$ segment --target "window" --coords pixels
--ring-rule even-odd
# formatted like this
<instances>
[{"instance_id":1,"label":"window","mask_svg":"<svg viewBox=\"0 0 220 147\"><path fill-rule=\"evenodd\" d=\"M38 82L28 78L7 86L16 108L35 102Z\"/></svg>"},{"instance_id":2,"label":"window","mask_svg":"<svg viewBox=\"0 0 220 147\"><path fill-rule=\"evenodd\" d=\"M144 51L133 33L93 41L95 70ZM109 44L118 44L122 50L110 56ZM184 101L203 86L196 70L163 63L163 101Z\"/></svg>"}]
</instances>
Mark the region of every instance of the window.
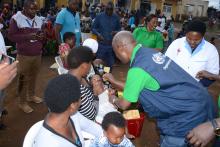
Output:
<instances>
[{"instance_id":1,"label":"window","mask_svg":"<svg viewBox=\"0 0 220 147\"><path fill-rule=\"evenodd\" d=\"M164 4L163 8L163 12L166 13L172 13L172 5L168 4Z\"/></svg>"},{"instance_id":2,"label":"window","mask_svg":"<svg viewBox=\"0 0 220 147\"><path fill-rule=\"evenodd\" d=\"M194 9L194 5L187 4L187 6L186 4L184 8L186 15L188 13L192 13Z\"/></svg>"}]
</instances>

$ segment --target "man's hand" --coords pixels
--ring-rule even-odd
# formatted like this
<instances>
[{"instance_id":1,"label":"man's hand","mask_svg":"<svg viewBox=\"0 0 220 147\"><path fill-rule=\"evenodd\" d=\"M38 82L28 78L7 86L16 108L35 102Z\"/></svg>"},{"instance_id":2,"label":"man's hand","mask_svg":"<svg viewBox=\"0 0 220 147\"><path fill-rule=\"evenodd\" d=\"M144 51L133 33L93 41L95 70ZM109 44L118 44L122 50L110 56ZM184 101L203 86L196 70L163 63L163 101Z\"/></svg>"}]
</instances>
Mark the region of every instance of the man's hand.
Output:
<instances>
[{"instance_id":1,"label":"man's hand","mask_svg":"<svg viewBox=\"0 0 220 147\"><path fill-rule=\"evenodd\" d=\"M112 31L111 34L113 36L119 31Z\"/></svg>"},{"instance_id":2,"label":"man's hand","mask_svg":"<svg viewBox=\"0 0 220 147\"><path fill-rule=\"evenodd\" d=\"M207 78L210 80L216 80L215 77L215 75L207 71L203 70L201 71L199 71L196 76L196 78L200 79Z\"/></svg>"},{"instance_id":3,"label":"man's hand","mask_svg":"<svg viewBox=\"0 0 220 147\"><path fill-rule=\"evenodd\" d=\"M107 73L103 75L103 79L110 82L110 83L114 83L115 79L111 73Z\"/></svg>"},{"instance_id":4,"label":"man's hand","mask_svg":"<svg viewBox=\"0 0 220 147\"><path fill-rule=\"evenodd\" d=\"M192 130L191 130L187 136L187 138L190 144L194 146L195 147L205 147L214 137L215 136L213 127L211 123L212 122L208 122L204 123L198 126Z\"/></svg>"},{"instance_id":5,"label":"man's hand","mask_svg":"<svg viewBox=\"0 0 220 147\"><path fill-rule=\"evenodd\" d=\"M104 40L104 37L100 34L97 35L97 40L102 41Z\"/></svg>"},{"instance_id":6,"label":"man's hand","mask_svg":"<svg viewBox=\"0 0 220 147\"><path fill-rule=\"evenodd\" d=\"M28 35L28 39L31 40L37 40L37 36L36 33L31 33L29 34Z\"/></svg>"},{"instance_id":7,"label":"man's hand","mask_svg":"<svg viewBox=\"0 0 220 147\"><path fill-rule=\"evenodd\" d=\"M8 86L15 77L17 73L17 67L18 61L15 61L15 62L11 64L5 63L0 63L0 76L1 74L0 79L0 90L2 90Z\"/></svg>"},{"instance_id":8,"label":"man's hand","mask_svg":"<svg viewBox=\"0 0 220 147\"><path fill-rule=\"evenodd\" d=\"M45 34L42 32L38 33L36 33L36 39L40 41L43 41L45 38Z\"/></svg>"}]
</instances>

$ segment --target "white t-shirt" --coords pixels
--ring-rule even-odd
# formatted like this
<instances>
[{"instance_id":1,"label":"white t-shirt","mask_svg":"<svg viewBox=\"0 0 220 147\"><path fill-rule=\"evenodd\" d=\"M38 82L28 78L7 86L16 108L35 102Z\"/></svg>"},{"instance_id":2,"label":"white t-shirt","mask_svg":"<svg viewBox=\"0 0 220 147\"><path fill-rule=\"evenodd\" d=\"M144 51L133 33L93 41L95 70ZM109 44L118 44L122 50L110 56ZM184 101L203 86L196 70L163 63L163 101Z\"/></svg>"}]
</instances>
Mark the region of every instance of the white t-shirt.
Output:
<instances>
[{"instance_id":1,"label":"white t-shirt","mask_svg":"<svg viewBox=\"0 0 220 147\"><path fill-rule=\"evenodd\" d=\"M0 60L2 56L2 54L7 54L5 44L4 39L1 32L0 33Z\"/></svg>"},{"instance_id":2,"label":"white t-shirt","mask_svg":"<svg viewBox=\"0 0 220 147\"><path fill-rule=\"evenodd\" d=\"M14 15L11 17L16 21L18 28L38 28L40 30L43 24L43 23L42 19L38 16L37 15L32 19L29 18L22 14L21 11L19 11Z\"/></svg>"},{"instance_id":3,"label":"white t-shirt","mask_svg":"<svg viewBox=\"0 0 220 147\"><path fill-rule=\"evenodd\" d=\"M197 73L200 71L205 70L209 72L214 74L218 74L219 72L219 56L217 50L215 46L208 42L203 39L199 45L198 45L196 49L192 54L192 50L186 39L186 37L182 37L182 38L177 39L171 43L171 44L168 48L165 54L167 56L170 58L181 67L195 79L198 81L200 80L196 78Z\"/></svg>"},{"instance_id":4,"label":"white t-shirt","mask_svg":"<svg viewBox=\"0 0 220 147\"><path fill-rule=\"evenodd\" d=\"M77 146L65 138L61 136L50 130L50 128L46 128L45 126L42 126L34 140L33 147L77 147ZM88 132L96 137L99 137L104 134L103 133L101 126L90 120L81 115L78 111L77 113L72 116L71 117L72 120L74 124L75 128L83 147L85 146L84 139L82 136L82 131Z\"/></svg>"}]
</instances>

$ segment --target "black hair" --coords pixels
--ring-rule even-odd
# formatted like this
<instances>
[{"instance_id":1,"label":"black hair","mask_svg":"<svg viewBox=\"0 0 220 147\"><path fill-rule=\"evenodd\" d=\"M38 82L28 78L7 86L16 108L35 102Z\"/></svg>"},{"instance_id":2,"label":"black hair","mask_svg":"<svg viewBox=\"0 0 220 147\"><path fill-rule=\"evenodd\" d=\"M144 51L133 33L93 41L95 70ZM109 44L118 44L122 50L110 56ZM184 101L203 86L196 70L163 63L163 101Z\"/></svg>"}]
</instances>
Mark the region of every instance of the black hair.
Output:
<instances>
[{"instance_id":1,"label":"black hair","mask_svg":"<svg viewBox=\"0 0 220 147\"><path fill-rule=\"evenodd\" d=\"M83 46L78 46L80 47L76 47L71 50L67 57L67 62L68 64L70 69L74 69L78 68L81 64L86 62L87 63L92 62L94 58L93 52L92 51L89 47Z\"/></svg>"},{"instance_id":2,"label":"black hair","mask_svg":"<svg viewBox=\"0 0 220 147\"><path fill-rule=\"evenodd\" d=\"M44 92L44 100L46 104L50 111L51 112L57 113L61 113L67 110L69 106L73 103L78 102L80 98L80 84L77 78L69 74L64 74L56 77L49 81L49 82Z\"/></svg>"},{"instance_id":3,"label":"black hair","mask_svg":"<svg viewBox=\"0 0 220 147\"><path fill-rule=\"evenodd\" d=\"M72 32L65 32L63 36L63 40L65 43L67 39L71 39L74 38L75 40L75 34Z\"/></svg>"},{"instance_id":4,"label":"black hair","mask_svg":"<svg viewBox=\"0 0 220 147\"><path fill-rule=\"evenodd\" d=\"M107 4L107 6L110 6L114 8L114 5L112 1L109 1Z\"/></svg>"},{"instance_id":5,"label":"black hair","mask_svg":"<svg viewBox=\"0 0 220 147\"><path fill-rule=\"evenodd\" d=\"M191 31L200 33L203 37L204 36L206 31L206 24L203 22L197 19L190 21L187 25L186 29L186 33L191 32Z\"/></svg>"},{"instance_id":6,"label":"black hair","mask_svg":"<svg viewBox=\"0 0 220 147\"><path fill-rule=\"evenodd\" d=\"M214 41L216 38L215 37L211 37L210 41Z\"/></svg>"},{"instance_id":7,"label":"black hair","mask_svg":"<svg viewBox=\"0 0 220 147\"><path fill-rule=\"evenodd\" d=\"M111 113L107 113L104 117L101 125L103 129L103 130L107 131L107 130L111 124L112 125L113 125L119 128L125 128L126 124L126 123L125 119L121 113L117 112L109 112Z\"/></svg>"},{"instance_id":8,"label":"black hair","mask_svg":"<svg viewBox=\"0 0 220 147\"><path fill-rule=\"evenodd\" d=\"M25 0L24 3L24 7L27 7L31 4L36 2L36 0Z\"/></svg>"},{"instance_id":9,"label":"black hair","mask_svg":"<svg viewBox=\"0 0 220 147\"><path fill-rule=\"evenodd\" d=\"M157 18L158 17L154 14L151 14L147 16L145 20L145 22L146 24L152 20L153 18Z\"/></svg>"}]
</instances>

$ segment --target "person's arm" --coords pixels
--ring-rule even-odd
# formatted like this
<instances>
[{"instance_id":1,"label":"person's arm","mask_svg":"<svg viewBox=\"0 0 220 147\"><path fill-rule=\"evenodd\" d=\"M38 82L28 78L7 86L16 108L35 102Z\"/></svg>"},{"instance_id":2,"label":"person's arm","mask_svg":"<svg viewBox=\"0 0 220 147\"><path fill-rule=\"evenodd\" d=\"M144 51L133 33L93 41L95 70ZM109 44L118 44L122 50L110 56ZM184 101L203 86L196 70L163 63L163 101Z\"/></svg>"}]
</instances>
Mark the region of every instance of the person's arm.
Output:
<instances>
[{"instance_id":1,"label":"person's arm","mask_svg":"<svg viewBox=\"0 0 220 147\"><path fill-rule=\"evenodd\" d=\"M205 68L205 70L209 71L211 73L215 74L219 74L219 55L217 50L213 45L213 47L210 54L207 56L209 56L208 58L208 62Z\"/></svg>"},{"instance_id":2,"label":"person's arm","mask_svg":"<svg viewBox=\"0 0 220 147\"><path fill-rule=\"evenodd\" d=\"M187 138L190 144L194 146L195 147L204 147L213 139L214 139L215 136L214 129L211 122L207 122L205 123L204 123L198 126L191 130L187 136ZM219 118L217 119L216 120L219 127L220 125L220 118Z\"/></svg>"},{"instance_id":3,"label":"person's arm","mask_svg":"<svg viewBox=\"0 0 220 147\"><path fill-rule=\"evenodd\" d=\"M83 87L85 88L80 88L81 92L81 103L79 111L85 116L89 118L90 119L94 119L97 113L97 107L96 109L97 104L98 103L94 101L95 99L95 98L92 92L88 87Z\"/></svg>"},{"instance_id":4,"label":"person's arm","mask_svg":"<svg viewBox=\"0 0 220 147\"><path fill-rule=\"evenodd\" d=\"M0 79L0 90L2 90L8 86L15 77L17 73L17 67L18 61L15 61L15 62L11 64L5 63L0 63L0 76L1 74Z\"/></svg>"},{"instance_id":5,"label":"person's arm","mask_svg":"<svg viewBox=\"0 0 220 147\"><path fill-rule=\"evenodd\" d=\"M137 36L138 36L139 28L138 27L133 31L132 35L135 40L136 40Z\"/></svg>"},{"instance_id":6,"label":"person's arm","mask_svg":"<svg viewBox=\"0 0 220 147\"><path fill-rule=\"evenodd\" d=\"M129 69L125 86L123 93L123 98L110 97L110 102L117 106L118 107L124 110L128 108L131 104L132 103L136 103L142 90L145 88L153 91L157 91L160 87L157 81L149 74L142 69L140 68L132 68L130 69ZM138 81L137 79L138 76Z\"/></svg>"},{"instance_id":7,"label":"person's arm","mask_svg":"<svg viewBox=\"0 0 220 147\"><path fill-rule=\"evenodd\" d=\"M62 25L60 24L55 24L55 35L56 39L60 45L61 41L62 43L61 39L60 32L62 29Z\"/></svg>"},{"instance_id":8,"label":"person's arm","mask_svg":"<svg viewBox=\"0 0 220 147\"><path fill-rule=\"evenodd\" d=\"M165 53L165 56L169 57L170 59L174 60L178 54L176 50L177 50L178 46L176 45L179 44L175 42L178 42L176 40L172 42L167 49Z\"/></svg>"},{"instance_id":9,"label":"person's arm","mask_svg":"<svg viewBox=\"0 0 220 147\"><path fill-rule=\"evenodd\" d=\"M59 12L56 18L55 25L55 36L59 44L60 43L62 42L61 38L63 37L60 36L60 32L61 32L64 21L65 14L64 11L60 11L62 12Z\"/></svg>"},{"instance_id":10,"label":"person's arm","mask_svg":"<svg viewBox=\"0 0 220 147\"><path fill-rule=\"evenodd\" d=\"M160 33L159 32L157 38L156 43L155 50L159 51L163 51L162 50L164 47L162 34Z\"/></svg>"},{"instance_id":11,"label":"person's arm","mask_svg":"<svg viewBox=\"0 0 220 147\"><path fill-rule=\"evenodd\" d=\"M116 28L115 32L117 32L115 34L119 31L121 30L121 26L119 18L116 16L117 18L116 24Z\"/></svg>"},{"instance_id":12,"label":"person's arm","mask_svg":"<svg viewBox=\"0 0 220 147\"><path fill-rule=\"evenodd\" d=\"M97 15L92 25L92 28L91 29L93 34L98 35L99 34L98 29L98 21L99 19Z\"/></svg>"},{"instance_id":13,"label":"person's arm","mask_svg":"<svg viewBox=\"0 0 220 147\"><path fill-rule=\"evenodd\" d=\"M99 31L99 25L100 21L99 23L100 19L100 16L98 16L100 15L96 16L94 23L92 25L92 29L91 29L93 34L97 35L97 39L100 40L104 40L104 39L100 32Z\"/></svg>"},{"instance_id":14,"label":"person's arm","mask_svg":"<svg viewBox=\"0 0 220 147\"><path fill-rule=\"evenodd\" d=\"M25 33L21 33L20 34L19 29L15 20L12 18L10 21L10 26L8 30L8 35L7 37L13 42L18 42L16 43L23 42L29 40L36 40L37 38L36 33L27 33L29 34Z\"/></svg>"},{"instance_id":15,"label":"person's arm","mask_svg":"<svg viewBox=\"0 0 220 147\"><path fill-rule=\"evenodd\" d=\"M89 133L95 136L96 137L100 137L103 133L101 126L94 122L88 119L78 112L74 115L78 115L78 118L81 130Z\"/></svg>"},{"instance_id":16,"label":"person's arm","mask_svg":"<svg viewBox=\"0 0 220 147\"><path fill-rule=\"evenodd\" d=\"M216 80L220 81L220 75L214 74L209 72L205 70L201 71L199 71L196 76L196 78L200 79L200 80L204 78L206 78L210 80Z\"/></svg>"}]
</instances>

